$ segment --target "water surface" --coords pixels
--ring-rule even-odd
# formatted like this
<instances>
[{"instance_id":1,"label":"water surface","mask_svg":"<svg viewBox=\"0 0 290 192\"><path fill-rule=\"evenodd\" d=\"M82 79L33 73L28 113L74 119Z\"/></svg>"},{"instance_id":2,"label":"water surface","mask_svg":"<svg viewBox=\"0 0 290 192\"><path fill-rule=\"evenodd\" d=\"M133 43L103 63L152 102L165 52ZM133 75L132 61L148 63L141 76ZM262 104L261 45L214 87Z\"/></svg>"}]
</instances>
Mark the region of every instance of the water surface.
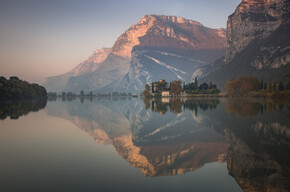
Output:
<instances>
[{"instance_id":1,"label":"water surface","mask_svg":"<svg viewBox=\"0 0 290 192\"><path fill-rule=\"evenodd\" d=\"M290 191L290 105L285 103L264 100L244 99L230 99L226 100L210 99L181 100L177 99L169 99L101 98L103 99L67 100L57 100L45 102L18 103L1 104L0 117L0 150L1 154L0 165L0 191L7 191L224 191Z\"/></svg>"}]
</instances>

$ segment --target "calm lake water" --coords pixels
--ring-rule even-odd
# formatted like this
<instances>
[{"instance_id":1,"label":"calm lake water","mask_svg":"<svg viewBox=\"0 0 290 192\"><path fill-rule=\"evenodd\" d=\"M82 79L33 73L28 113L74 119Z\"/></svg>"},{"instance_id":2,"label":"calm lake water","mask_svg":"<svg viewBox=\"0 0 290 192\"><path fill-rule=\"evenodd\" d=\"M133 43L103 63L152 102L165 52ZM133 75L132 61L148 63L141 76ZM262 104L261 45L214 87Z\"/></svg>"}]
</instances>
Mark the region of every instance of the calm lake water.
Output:
<instances>
[{"instance_id":1,"label":"calm lake water","mask_svg":"<svg viewBox=\"0 0 290 192\"><path fill-rule=\"evenodd\" d=\"M290 105L273 101L249 99L214 99L176 100L164 99L160 100L129 98L105 98L101 99L37 101L0 104L0 185L0 191L138 191L212 191L216 192L257 191L290 191Z\"/></svg>"}]
</instances>

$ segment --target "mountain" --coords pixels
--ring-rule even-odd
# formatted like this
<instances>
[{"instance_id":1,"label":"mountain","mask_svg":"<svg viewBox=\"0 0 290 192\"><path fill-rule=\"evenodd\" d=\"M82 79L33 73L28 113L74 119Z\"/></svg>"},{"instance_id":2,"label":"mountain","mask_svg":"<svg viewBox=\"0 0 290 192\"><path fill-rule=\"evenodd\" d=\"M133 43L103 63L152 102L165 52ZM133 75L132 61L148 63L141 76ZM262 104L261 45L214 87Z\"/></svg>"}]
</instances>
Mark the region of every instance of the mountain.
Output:
<instances>
[{"instance_id":1,"label":"mountain","mask_svg":"<svg viewBox=\"0 0 290 192\"><path fill-rule=\"evenodd\" d=\"M224 54L226 43L226 33L224 29L212 29L204 26L198 22L185 19L181 17L158 15L145 15L137 24L133 25L118 38L112 48L101 51L101 56L93 54L94 58L102 57L96 62L92 61L88 59L69 72L63 75L47 78L45 85L49 91L60 91L64 90L78 92L81 90L100 92L127 91L140 91L144 89L145 84L164 78L168 81L179 79L186 82L190 82L194 70L216 60ZM90 66L99 66L92 69ZM87 70L79 70L83 68Z\"/></svg>"},{"instance_id":2,"label":"mountain","mask_svg":"<svg viewBox=\"0 0 290 192\"><path fill-rule=\"evenodd\" d=\"M111 49L109 48L102 48L104 49L97 50L86 60L81 63L75 67L75 68L68 72L64 74L56 76L46 78L46 81L44 85L49 91L67 91L66 86L70 78L83 75L86 74L96 71L107 57L111 51Z\"/></svg>"},{"instance_id":3,"label":"mountain","mask_svg":"<svg viewBox=\"0 0 290 192\"><path fill-rule=\"evenodd\" d=\"M290 20L290 2L286 0L242 0L242 1L233 14L229 16L227 24L227 45L225 55L223 60L219 60L211 65L199 69L202 73L203 81L211 82L215 82L220 89L224 89L225 82L232 77L247 76L251 75L262 78L266 81L282 81L285 83L290 80L290 33L289 35L290 28L289 24Z\"/></svg>"}]
</instances>

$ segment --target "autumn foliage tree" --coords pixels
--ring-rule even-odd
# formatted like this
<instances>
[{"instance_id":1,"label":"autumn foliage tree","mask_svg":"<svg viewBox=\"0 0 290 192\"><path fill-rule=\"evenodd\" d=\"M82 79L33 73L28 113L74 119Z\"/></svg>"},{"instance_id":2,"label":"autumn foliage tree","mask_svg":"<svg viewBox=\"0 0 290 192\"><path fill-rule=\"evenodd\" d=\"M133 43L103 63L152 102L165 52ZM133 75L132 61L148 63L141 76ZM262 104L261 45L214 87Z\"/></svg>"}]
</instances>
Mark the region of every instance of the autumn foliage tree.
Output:
<instances>
[{"instance_id":1,"label":"autumn foliage tree","mask_svg":"<svg viewBox=\"0 0 290 192\"><path fill-rule=\"evenodd\" d=\"M240 78L236 80L237 79L232 78L228 81L227 81L225 86L227 94L230 96L247 96L249 92L254 91L258 91L260 87L260 83L258 79L256 77L250 76L248 77L240 77Z\"/></svg>"},{"instance_id":2,"label":"autumn foliage tree","mask_svg":"<svg viewBox=\"0 0 290 192\"><path fill-rule=\"evenodd\" d=\"M149 84L146 84L145 86L145 90L143 92L144 96L147 97L151 96L150 90L151 88Z\"/></svg>"},{"instance_id":3,"label":"autumn foliage tree","mask_svg":"<svg viewBox=\"0 0 290 192\"><path fill-rule=\"evenodd\" d=\"M171 94L176 95L180 95L182 91L182 82L180 80L176 80L171 82L170 83Z\"/></svg>"}]
</instances>

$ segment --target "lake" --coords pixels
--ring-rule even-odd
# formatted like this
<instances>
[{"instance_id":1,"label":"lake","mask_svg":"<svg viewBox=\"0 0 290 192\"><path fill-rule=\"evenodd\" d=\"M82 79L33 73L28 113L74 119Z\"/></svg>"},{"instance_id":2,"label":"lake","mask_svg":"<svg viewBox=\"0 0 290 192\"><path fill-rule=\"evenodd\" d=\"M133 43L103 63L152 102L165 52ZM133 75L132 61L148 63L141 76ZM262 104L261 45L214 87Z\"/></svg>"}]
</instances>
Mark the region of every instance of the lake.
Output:
<instances>
[{"instance_id":1,"label":"lake","mask_svg":"<svg viewBox=\"0 0 290 192\"><path fill-rule=\"evenodd\" d=\"M258 99L148 99L121 97L122 98L63 99L2 103L0 107L0 191L157 191L213 191L217 192L254 191L290 191L290 104L277 101Z\"/></svg>"}]
</instances>

